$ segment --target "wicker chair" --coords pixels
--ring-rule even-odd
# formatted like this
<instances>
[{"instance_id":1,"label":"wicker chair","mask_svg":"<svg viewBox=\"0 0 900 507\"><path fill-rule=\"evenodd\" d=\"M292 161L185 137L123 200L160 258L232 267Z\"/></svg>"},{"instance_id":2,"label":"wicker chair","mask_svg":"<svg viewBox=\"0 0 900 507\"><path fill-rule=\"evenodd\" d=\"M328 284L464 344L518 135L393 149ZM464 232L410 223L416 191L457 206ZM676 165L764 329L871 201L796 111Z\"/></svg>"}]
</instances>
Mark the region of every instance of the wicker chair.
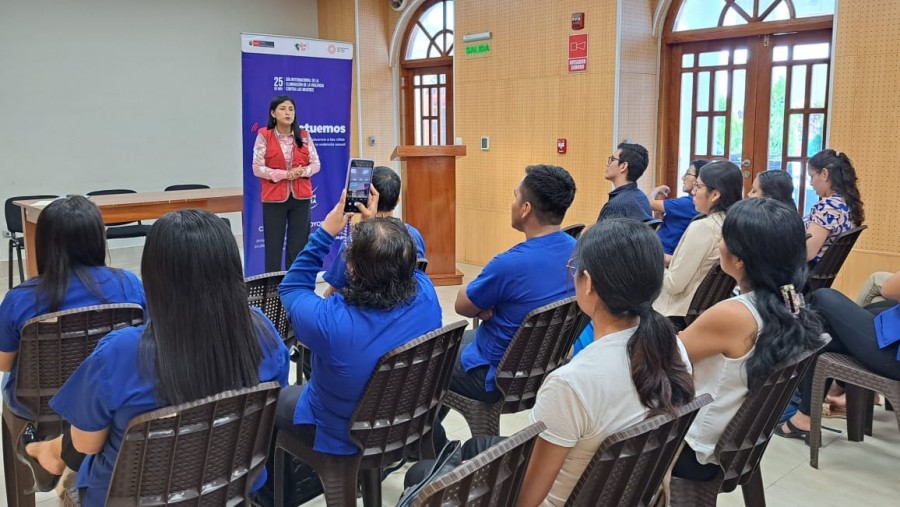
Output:
<instances>
[{"instance_id":1,"label":"wicker chair","mask_svg":"<svg viewBox=\"0 0 900 507\"><path fill-rule=\"evenodd\" d=\"M809 277L809 294L821 288L829 288L832 284L862 231L868 227L864 225L845 232L838 236L819 261L811 271Z\"/></svg>"},{"instance_id":2,"label":"wicker chair","mask_svg":"<svg viewBox=\"0 0 900 507\"><path fill-rule=\"evenodd\" d=\"M30 470L15 457L16 443L27 424L33 424L41 438L59 435L62 430L62 420L49 406L49 401L70 376L94 349L99 341L111 331L122 328L139 325L143 322L143 308L134 304L111 304L68 310L39 316L26 322L21 335L20 345L16 360L17 377L14 395L20 404L34 416L30 419L24 419L12 413L5 402L3 408L2 441L7 505L11 507L34 507L35 495L23 493L32 487L33 479Z\"/></svg>"},{"instance_id":3,"label":"wicker chair","mask_svg":"<svg viewBox=\"0 0 900 507\"><path fill-rule=\"evenodd\" d=\"M533 407L539 387L546 376L564 362L575 340L590 320L579 308L574 296L531 311L525 318L510 343L496 370L495 383L502 396L500 401L490 404L468 398L453 392L449 392L444 403L462 414L469 425L472 435L498 435L501 414L516 413Z\"/></svg>"},{"instance_id":4,"label":"wicker chair","mask_svg":"<svg viewBox=\"0 0 900 507\"><path fill-rule=\"evenodd\" d=\"M679 409L676 415L661 415L649 419L618 432L606 438L583 473L565 505L569 507L616 506L626 507L652 505L652 500L658 491L667 472L681 449L684 436L700 409L712 401L711 394L703 394Z\"/></svg>"},{"instance_id":5,"label":"wicker chair","mask_svg":"<svg viewBox=\"0 0 900 507\"><path fill-rule=\"evenodd\" d=\"M106 505L113 506L158 505L249 505L249 490L265 465L274 424L276 404L280 387L277 382L267 382L251 388L229 391L197 401L160 409L136 417L130 421L122 442L110 482ZM79 507L78 490L69 490L63 500L65 507Z\"/></svg>"},{"instance_id":6,"label":"wicker chair","mask_svg":"<svg viewBox=\"0 0 900 507\"><path fill-rule=\"evenodd\" d=\"M862 442L865 435L872 435L873 404L874 392L882 393L889 404L900 408L900 382L880 376L868 370L851 356L837 353L824 353L819 356L816 362L811 395L811 400L823 400L825 395L824 391L826 379L831 378L846 382L848 441ZM821 438L822 404L813 402L811 408L811 426L809 442L810 450L810 465L814 468L818 468L818 460ZM900 429L900 412L895 409L894 414Z\"/></svg>"},{"instance_id":7,"label":"wicker chair","mask_svg":"<svg viewBox=\"0 0 900 507\"><path fill-rule=\"evenodd\" d=\"M520 431L488 449L426 486L413 501L413 507L440 507L446 505L480 505L496 507L515 507L536 438L546 427L541 421Z\"/></svg>"},{"instance_id":8,"label":"wicker chair","mask_svg":"<svg viewBox=\"0 0 900 507\"><path fill-rule=\"evenodd\" d=\"M717 477L710 481L700 482L673 477L670 486L670 503L671 507L688 506L715 506L719 492L730 492L741 486L745 504L752 507L765 505L765 496L761 475L760 462L776 425L800 380L817 355L818 350L811 350L779 365L763 384L750 392L732 420L725 429L717 444L714 452L721 469ZM831 338L825 336L822 346Z\"/></svg>"},{"instance_id":9,"label":"wicker chair","mask_svg":"<svg viewBox=\"0 0 900 507\"><path fill-rule=\"evenodd\" d=\"M693 296L685 318L685 323L689 325L702 313L719 302L727 299L733 292L738 283L732 277L724 272L719 264L715 264L710 270L701 282Z\"/></svg>"},{"instance_id":10,"label":"wicker chair","mask_svg":"<svg viewBox=\"0 0 900 507\"><path fill-rule=\"evenodd\" d=\"M578 224L573 224L565 227L561 229L563 233L564 232L568 234L577 240L586 227L585 224L577 223Z\"/></svg>"},{"instance_id":11,"label":"wicker chair","mask_svg":"<svg viewBox=\"0 0 900 507\"><path fill-rule=\"evenodd\" d=\"M466 321L459 321L420 337L389 352L380 359L351 420L349 430L350 439L359 447L359 452L348 457L319 453L287 432L279 430L275 450L275 506L284 505L284 471L285 452L295 456L315 470L323 486L327 504L331 506L356 506L357 477L362 478L364 506L369 507L381 505L381 470L388 465L395 463L414 453L427 459L435 456L431 431L443 398L447 392Z\"/></svg>"},{"instance_id":12,"label":"wicker chair","mask_svg":"<svg viewBox=\"0 0 900 507\"><path fill-rule=\"evenodd\" d=\"M285 275L286 271L280 271L253 276L245 279L248 295L248 305L259 308L272 322L280 334L283 341L288 348L292 350L292 359L297 363L295 383L299 385L308 380L309 375L310 351L297 341L286 310L281 301L278 291L278 287Z\"/></svg>"}]
</instances>

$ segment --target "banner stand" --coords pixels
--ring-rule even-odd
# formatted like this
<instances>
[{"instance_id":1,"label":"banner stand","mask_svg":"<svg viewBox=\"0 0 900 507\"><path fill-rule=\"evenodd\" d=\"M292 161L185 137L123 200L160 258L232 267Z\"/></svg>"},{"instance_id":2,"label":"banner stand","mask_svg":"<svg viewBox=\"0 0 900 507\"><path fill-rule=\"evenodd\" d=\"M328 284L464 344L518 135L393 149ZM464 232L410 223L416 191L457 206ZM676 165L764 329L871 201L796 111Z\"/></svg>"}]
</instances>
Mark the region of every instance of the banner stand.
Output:
<instances>
[{"instance_id":1,"label":"banner stand","mask_svg":"<svg viewBox=\"0 0 900 507\"><path fill-rule=\"evenodd\" d=\"M242 121L244 200L243 220L245 276L264 273L264 242L259 180L252 172L253 148L259 128L267 127L270 101L277 95L289 95L296 103L296 117L301 129L308 130L321 162L321 171L312 177L313 195L311 199L311 232L315 231L339 198L344 185L350 154L352 68L353 46L348 43L293 37L242 33ZM337 241L326 261L326 269L338 250Z\"/></svg>"}]
</instances>

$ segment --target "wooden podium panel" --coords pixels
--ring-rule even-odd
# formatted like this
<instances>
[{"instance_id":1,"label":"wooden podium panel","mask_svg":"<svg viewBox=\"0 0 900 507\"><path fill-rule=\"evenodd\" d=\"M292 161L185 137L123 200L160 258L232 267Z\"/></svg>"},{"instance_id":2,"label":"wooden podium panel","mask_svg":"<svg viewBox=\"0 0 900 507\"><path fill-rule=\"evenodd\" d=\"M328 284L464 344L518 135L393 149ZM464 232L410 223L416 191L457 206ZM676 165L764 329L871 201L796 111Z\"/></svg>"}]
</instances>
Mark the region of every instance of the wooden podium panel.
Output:
<instances>
[{"instance_id":1,"label":"wooden podium panel","mask_svg":"<svg viewBox=\"0 0 900 507\"><path fill-rule=\"evenodd\" d=\"M425 241L428 264L427 273L436 286L461 285L463 275L456 267L455 249L456 231L456 200L455 167L456 157L466 156L466 147L459 145L445 146L398 146L390 158L402 161L402 179L403 221L419 230Z\"/></svg>"}]
</instances>

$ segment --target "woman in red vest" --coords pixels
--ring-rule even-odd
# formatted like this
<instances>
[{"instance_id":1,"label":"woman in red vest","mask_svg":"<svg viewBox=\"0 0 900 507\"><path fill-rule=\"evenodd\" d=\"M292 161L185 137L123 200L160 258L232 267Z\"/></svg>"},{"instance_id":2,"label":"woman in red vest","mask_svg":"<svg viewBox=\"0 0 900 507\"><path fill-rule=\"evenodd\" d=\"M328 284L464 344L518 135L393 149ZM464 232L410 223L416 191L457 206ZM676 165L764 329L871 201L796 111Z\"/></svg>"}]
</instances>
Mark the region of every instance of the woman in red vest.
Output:
<instances>
[{"instance_id":1,"label":"woman in red vest","mask_svg":"<svg viewBox=\"0 0 900 507\"><path fill-rule=\"evenodd\" d=\"M312 196L311 176L320 171L320 161L314 145L308 133L297 124L294 99L285 95L280 95L271 100L267 127L260 129L254 146L252 167L255 175L260 178L265 248L265 272L275 272L289 267L307 242L310 231L310 200ZM285 228L287 228L287 260L282 264L282 250L284 246Z\"/></svg>"}]
</instances>

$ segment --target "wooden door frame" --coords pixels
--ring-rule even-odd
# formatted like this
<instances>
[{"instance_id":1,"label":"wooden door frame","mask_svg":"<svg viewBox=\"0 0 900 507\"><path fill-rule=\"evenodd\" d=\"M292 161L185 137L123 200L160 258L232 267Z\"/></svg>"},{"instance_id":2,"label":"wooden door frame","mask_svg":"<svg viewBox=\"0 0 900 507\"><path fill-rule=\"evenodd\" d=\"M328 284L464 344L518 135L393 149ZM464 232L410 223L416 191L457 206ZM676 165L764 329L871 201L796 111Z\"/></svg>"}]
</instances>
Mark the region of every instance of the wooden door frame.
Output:
<instances>
[{"instance_id":1,"label":"wooden door frame","mask_svg":"<svg viewBox=\"0 0 900 507\"><path fill-rule=\"evenodd\" d=\"M790 20L677 32L672 31L683 1L673 1L670 6L664 22L660 48L660 80L658 132L656 171L657 181L675 188L679 185L679 171L687 168L678 168L679 121L669 121L676 118L680 104L681 86L680 67L684 44L697 42L756 38L760 41L763 36L785 33L798 34L833 31L834 17L830 15ZM756 114L769 114L771 82L756 86L752 91L750 85L745 89L746 97L754 96ZM768 129L748 129L745 121L744 146L754 146L751 163L757 158L760 148L757 140L765 136L764 146L768 147ZM760 60L760 53L767 53L769 65L771 52L763 51L748 51L748 74L752 66L756 69L767 62ZM768 94L763 105L757 99L764 91ZM745 191L752 183L752 176L745 183ZM835 50L832 46L832 63ZM830 93L826 98L826 104L830 97ZM752 62L756 58L755 67ZM749 79L754 82L761 80ZM751 122L755 127L756 121Z\"/></svg>"},{"instance_id":2,"label":"wooden door frame","mask_svg":"<svg viewBox=\"0 0 900 507\"><path fill-rule=\"evenodd\" d=\"M452 57L421 60L402 64L400 75L401 109L401 139L403 145L415 145L415 130L414 95L412 91L414 84L413 76L424 70L433 70L437 73L446 73L446 105L447 111L446 123L447 145L454 144L454 125L453 120L454 104L453 73L454 69Z\"/></svg>"}]
</instances>

